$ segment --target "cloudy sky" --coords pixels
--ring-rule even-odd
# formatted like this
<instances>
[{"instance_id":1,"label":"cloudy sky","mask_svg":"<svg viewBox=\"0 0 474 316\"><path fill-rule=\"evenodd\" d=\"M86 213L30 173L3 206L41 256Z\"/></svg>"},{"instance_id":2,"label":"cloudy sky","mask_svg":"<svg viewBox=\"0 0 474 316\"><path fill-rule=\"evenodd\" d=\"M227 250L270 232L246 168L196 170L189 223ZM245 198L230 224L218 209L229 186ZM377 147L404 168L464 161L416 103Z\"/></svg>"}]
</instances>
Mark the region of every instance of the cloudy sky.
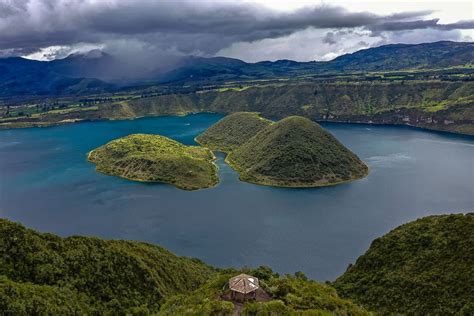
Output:
<instances>
[{"instance_id":1,"label":"cloudy sky","mask_svg":"<svg viewBox=\"0 0 474 316\"><path fill-rule=\"evenodd\" d=\"M0 0L0 56L24 56L28 58L45 60L64 57L72 53L100 49L115 55L149 57L184 55L236 57L250 62L265 60L290 59L301 61L331 59L339 55L360 49L391 43L417 43L443 40L472 41L474 37L474 2L470 0L448 0L444 1L428 0L371 0L351 1L347 0L317 1L298 0L210 1L94 0Z\"/></svg>"}]
</instances>

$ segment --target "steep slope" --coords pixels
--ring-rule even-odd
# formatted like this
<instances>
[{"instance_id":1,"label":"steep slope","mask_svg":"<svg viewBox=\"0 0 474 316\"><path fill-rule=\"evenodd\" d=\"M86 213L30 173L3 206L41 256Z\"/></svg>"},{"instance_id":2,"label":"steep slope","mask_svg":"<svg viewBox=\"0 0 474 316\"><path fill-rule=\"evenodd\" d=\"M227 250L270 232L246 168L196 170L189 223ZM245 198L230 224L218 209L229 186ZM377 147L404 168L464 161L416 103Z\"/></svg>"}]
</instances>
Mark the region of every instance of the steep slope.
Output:
<instances>
[{"instance_id":1,"label":"steep slope","mask_svg":"<svg viewBox=\"0 0 474 316\"><path fill-rule=\"evenodd\" d=\"M128 241L115 241L86 237L75 237L63 238L50 234L42 234L6 220L0 219L0 310L15 314L110 314L138 312L157 312L163 299L177 293L184 293L200 286L214 273L213 269L194 259L179 257L162 248L144 243Z\"/></svg>"},{"instance_id":2,"label":"steep slope","mask_svg":"<svg viewBox=\"0 0 474 316\"><path fill-rule=\"evenodd\" d=\"M362 178L368 174L368 168L358 157L345 147L335 138L316 123L303 117L292 116L272 124L263 129L241 146L229 154L226 160L232 167L240 173L240 178L244 181L258 184L287 187L314 187L330 185Z\"/></svg>"},{"instance_id":3,"label":"steep slope","mask_svg":"<svg viewBox=\"0 0 474 316\"><path fill-rule=\"evenodd\" d=\"M214 150L225 152L229 152L235 149L244 143L264 128L272 123L272 121L263 118L258 115L258 113L246 112L239 112L228 115L210 127L203 133L196 137L196 141L200 144Z\"/></svg>"},{"instance_id":4,"label":"steep slope","mask_svg":"<svg viewBox=\"0 0 474 316\"><path fill-rule=\"evenodd\" d=\"M124 101L113 101L100 104L93 109L71 108L64 112L52 111L40 113L34 113L30 116L17 116L18 111L24 111L29 109L16 109L16 114L9 117L0 118L0 129L7 128L54 125L79 120L125 119L145 116L168 115L202 112L230 113L244 111L256 111L267 117L281 118L291 115L301 115L317 121L327 121L410 125L435 130L474 135L474 82L420 81L382 83L365 81L357 83L327 83L323 84L307 83L247 87L243 89L229 89L222 91L215 90L198 93L160 95Z\"/></svg>"},{"instance_id":5,"label":"steep slope","mask_svg":"<svg viewBox=\"0 0 474 316\"><path fill-rule=\"evenodd\" d=\"M363 255L340 277L336 280L335 285L341 295L353 299L366 307L385 314L430 315L474 315L474 212L466 215L459 214L455 215L430 216L403 225L373 241L368 251Z\"/></svg>"},{"instance_id":6,"label":"steep slope","mask_svg":"<svg viewBox=\"0 0 474 316\"><path fill-rule=\"evenodd\" d=\"M218 182L217 167L213 162L215 158L210 150L195 146L187 146L163 136L142 134L135 134L112 141L90 152L87 159L96 164L99 172L122 177L130 180L146 182L165 182L185 190L193 190L215 186Z\"/></svg>"}]
</instances>

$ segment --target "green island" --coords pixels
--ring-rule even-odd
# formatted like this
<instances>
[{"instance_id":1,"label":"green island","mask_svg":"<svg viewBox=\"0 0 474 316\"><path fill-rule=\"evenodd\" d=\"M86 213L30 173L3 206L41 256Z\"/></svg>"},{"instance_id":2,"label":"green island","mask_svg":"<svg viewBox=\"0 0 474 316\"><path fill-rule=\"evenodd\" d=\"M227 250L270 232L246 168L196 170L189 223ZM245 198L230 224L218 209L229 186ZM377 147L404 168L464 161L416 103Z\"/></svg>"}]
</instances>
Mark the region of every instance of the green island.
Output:
<instances>
[{"instance_id":1,"label":"green island","mask_svg":"<svg viewBox=\"0 0 474 316\"><path fill-rule=\"evenodd\" d=\"M215 186L218 182L217 167L214 163L215 155L208 149L197 146L186 146L178 142L160 135L135 134L114 140L88 153L88 160L96 165L96 170L102 173L122 177L130 180L144 182L162 182L170 184L184 190L195 190Z\"/></svg>"},{"instance_id":2,"label":"green island","mask_svg":"<svg viewBox=\"0 0 474 316\"><path fill-rule=\"evenodd\" d=\"M401 226L374 241L368 251L333 283L320 283L309 279L301 272L281 276L264 266L254 269L219 269L208 266L199 260L177 256L158 246L136 241L110 240L77 236L62 238L52 234L40 233L4 219L0 219L0 310L15 314L82 314L177 315L232 315L237 311L242 315L384 315L392 314L425 315L472 315L474 311L473 257L474 241L474 213L450 215L429 216ZM264 300L250 300L240 304L226 298L229 278L244 272L259 278L261 287L267 295Z\"/></svg>"},{"instance_id":3,"label":"green island","mask_svg":"<svg viewBox=\"0 0 474 316\"><path fill-rule=\"evenodd\" d=\"M261 117L257 112L238 112L226 116L210 127L203 133L197 136L195 140L201 145L217 151L227 152L227 153L242 145L252 137L264 128L273 123L272 121Z\"/></svg>"},{"instance_id":4,"label":"green island","mask_svg":"<svg viewBox=\"0 0 474 316\"><path fill-rule=\"evenodd\" d=\"M217 149L229 153L225 161L240 174L240 179L247 182L264 185L286 187L318 187L338 184L362 178L368 175L368 167L353 153L343 145L333 136L316 123L306 118L298 116L293 116L274 122L261 118L257 113L238 113L227 116L196 138L198 142L213 149Z\"/></svg>"},{"instance_id":5,"label":"green island","mask_svg":"<svg viewBox=\"0 0 474 316\"><path fill-rule=\"evenodd\" d=\"M426 217L398 227L384 236L373 241L368 251L357 260L333 285L343 297L350 298L368 309L377 311L383 315L393 314L420 315L474 315L474 212L465 215L461 214Z\"/></svg>"}]
</instances>

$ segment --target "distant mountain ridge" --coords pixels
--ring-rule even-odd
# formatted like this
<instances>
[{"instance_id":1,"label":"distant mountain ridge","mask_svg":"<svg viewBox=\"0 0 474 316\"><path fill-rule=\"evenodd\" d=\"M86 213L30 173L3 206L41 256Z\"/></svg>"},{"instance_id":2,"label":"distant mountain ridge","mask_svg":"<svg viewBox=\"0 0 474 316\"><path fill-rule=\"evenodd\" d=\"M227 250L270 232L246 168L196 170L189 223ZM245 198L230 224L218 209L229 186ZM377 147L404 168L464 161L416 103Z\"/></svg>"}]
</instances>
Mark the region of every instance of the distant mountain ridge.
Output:
<instances>
[{"instance_id":1,"label":"distant mountain ridge","mask_svg":"<svg viewBox=\"0 0 474 316\"><path fill-rule=\"evenodd\" d=\"M219 57L208 58L189 56L174 60L163 67L157 67L153 61L148 66L144 64L127 63L107 53L96 51L86 54L75 54L62 59L46 62L14 57L0 59L0 96L31 95L76 95L109 92L123 85L174 83L189 81L211 81L259 79L311 74L418 69L460 66L474 63L474 42L455 42L443 41L423 44L394 44L361 50L351 54L342 55L330 61L297 62L289 60L267 61L248 63L238 59Z\"/></svg>"},{"instance_id":2,"label":"distant mountain ridge","mask_svg":"<svg viewBox=\"0 0 474 316\"><path fill-rule=\"evenodd\" d=\"M416 44L393 44L372 48L360 50L353 53L340 56L329 62L333 66L342 70L397 70L411 68L422 68L445 67L469 64L474 63L474 43L470 42L463 42L441 41L439 42Z\"/></svg>"}]
</instances>

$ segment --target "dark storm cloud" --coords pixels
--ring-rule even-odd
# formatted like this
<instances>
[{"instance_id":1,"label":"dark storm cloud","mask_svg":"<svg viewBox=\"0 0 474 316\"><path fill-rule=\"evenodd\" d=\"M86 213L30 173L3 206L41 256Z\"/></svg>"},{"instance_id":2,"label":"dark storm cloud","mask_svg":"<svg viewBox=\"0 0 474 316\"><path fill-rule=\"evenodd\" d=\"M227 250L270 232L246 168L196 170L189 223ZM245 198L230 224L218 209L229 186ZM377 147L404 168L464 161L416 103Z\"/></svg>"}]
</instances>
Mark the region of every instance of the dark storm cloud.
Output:
<instances>
[{"instance_id":1,"label":"dark storm cloud","mask_svg":"<svg viewBox=\"0 0 474 316\"><path fill-rule=\"evenodd\" d=\"M376 31L391 31L412 30L429 28L445 30L464 29L474 29L474 21L460 21L455 23L445 24L439 24L439 19L431 19L429 20L421 20L398 22L388 22L373 26L369 29Z\"/></svg>"},{"instance_id":2,"label":"dark storm cloud","mask_svg":"<svg viewBox=\"0 0 474 316\"><path fill-rule=\"evenodd\" d=\"M225 2L170 1L124 0L97 1L83 0L0 0L0 50L26 53L36 51L40 48L55 45L73 45L79 43L105 43L130 41L130 45L140 44L142 48L155 49L177 53L211 55L235 42L250 42L270 38L279 38L310 27L318 29L325 28L335 29L362 28L375 32L409 30L420 28L433 28L450 30L457 28L473 28L473 21L464 21L457 23L440 25L436 19L430 20L422 19L432 11L406 12L383 16L367 12L350 12L341 7L323 6L302 9L292 12L276 12L256 4ZM326 40L330 43L337 40L336 36L328 35Z\"/></svg>"},{"instance_id":3,"label":"dark storm cloud","mask_svg":"<svg viewBox=\"0 0 474 316\"><path fill-rule=\"evenodd\" d=\"M336 38L336 36L334 32L327 32L322 41L327 44L332 45L337 43L338 42Z\"/></svg>"}]
</instances>

